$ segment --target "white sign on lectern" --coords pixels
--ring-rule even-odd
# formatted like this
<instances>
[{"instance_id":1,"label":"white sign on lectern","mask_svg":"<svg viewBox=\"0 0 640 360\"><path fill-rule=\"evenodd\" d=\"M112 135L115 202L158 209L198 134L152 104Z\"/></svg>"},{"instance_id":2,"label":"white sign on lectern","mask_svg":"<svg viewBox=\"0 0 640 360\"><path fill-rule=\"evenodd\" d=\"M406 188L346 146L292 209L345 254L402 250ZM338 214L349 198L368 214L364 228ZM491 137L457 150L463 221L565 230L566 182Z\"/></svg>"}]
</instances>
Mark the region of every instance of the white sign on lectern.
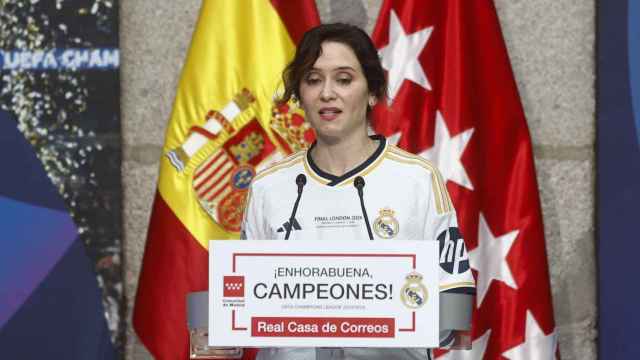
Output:
<instances>
[{"instance_id":1,"label":"white sign on lectern","mask_svg":"<svg viewBox=\"0 0 640 360\"><path fill-rule=\"evenodd\" d=\"M437 347L439 318L438 249L436 241L343 241L339 242L317 241L309 242L291 241L213 241L209 243L209 345L219 347L234 346L265 347Z\"/></svg>"}]
</instances>

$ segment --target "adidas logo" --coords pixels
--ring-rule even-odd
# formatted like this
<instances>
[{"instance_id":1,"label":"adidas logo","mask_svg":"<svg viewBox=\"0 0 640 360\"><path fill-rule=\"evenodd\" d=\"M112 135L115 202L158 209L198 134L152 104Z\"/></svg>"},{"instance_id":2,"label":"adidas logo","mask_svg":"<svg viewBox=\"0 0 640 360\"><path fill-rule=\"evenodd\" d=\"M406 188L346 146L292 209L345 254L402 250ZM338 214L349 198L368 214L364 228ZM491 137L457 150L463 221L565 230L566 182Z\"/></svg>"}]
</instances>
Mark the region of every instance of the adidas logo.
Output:
<instances>
[{"instance_id":1,"label":"adidas logo","mask_svg":"<svg viewBox=\"0 0 640 360\"><path fill-rule=\"evenodd\" d=\"M290 225L288 221L284 223L283 224L279 229L278 227L277 232L283 232L288 231L291 226ZM293 230L301 230L301 226L300 225L294 217L293 222Z\"/></svg>"}]
</instances>

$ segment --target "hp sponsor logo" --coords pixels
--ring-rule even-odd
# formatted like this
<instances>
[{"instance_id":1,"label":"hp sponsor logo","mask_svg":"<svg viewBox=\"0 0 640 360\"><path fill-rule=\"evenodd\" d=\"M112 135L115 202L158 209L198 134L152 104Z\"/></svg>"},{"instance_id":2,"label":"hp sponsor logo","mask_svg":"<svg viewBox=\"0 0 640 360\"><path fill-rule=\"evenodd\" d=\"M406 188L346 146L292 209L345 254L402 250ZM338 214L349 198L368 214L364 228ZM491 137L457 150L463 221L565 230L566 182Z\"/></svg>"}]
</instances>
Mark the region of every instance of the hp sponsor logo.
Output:
<instances>
[{"instance_id":1,"label":"hp sponsor logo","mask_svg":"<svg viewBox=\"0 0 640 360\"><path fill-rule=\"evenodd\" d=\"M442 232L438 237L440 253L440 260L439 260L441 268L450 274L458 274L463 273L469 269L469 259L465 247L464 241L457 227L450 227L449 229Z\"/></svg>"}]
</instances>

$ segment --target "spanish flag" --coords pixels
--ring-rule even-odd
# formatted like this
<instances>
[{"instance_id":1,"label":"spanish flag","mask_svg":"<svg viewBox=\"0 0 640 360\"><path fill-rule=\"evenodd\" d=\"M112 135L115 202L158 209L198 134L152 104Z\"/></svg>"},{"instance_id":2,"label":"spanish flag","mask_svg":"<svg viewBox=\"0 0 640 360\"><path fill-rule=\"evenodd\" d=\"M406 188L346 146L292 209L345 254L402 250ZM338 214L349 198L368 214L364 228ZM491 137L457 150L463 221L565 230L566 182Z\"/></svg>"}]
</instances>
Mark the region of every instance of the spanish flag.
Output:
<instances>
[{"instance_id":1,"label":"spanish flag","mask_svg":"<svg viewBox=\"0 0 640 360\"><path fill-rule=\"evenodd\" d=\"M320 23L314 1L254 0L233 1L204 0L180 80L163 148L157 192L153 206L133 316L134 327L142 342L157 359L188 359L188 334L186 316L186 295L190 292L207 290L208 268L207 246L210 239L238 239L247 188L256 171L308 145L313 141L313 132L303 120L303 112L294 106L276 105L274 100L281 90L281 72L295 52L295 45L306 30Z\"/></svg>"}]
</instances>

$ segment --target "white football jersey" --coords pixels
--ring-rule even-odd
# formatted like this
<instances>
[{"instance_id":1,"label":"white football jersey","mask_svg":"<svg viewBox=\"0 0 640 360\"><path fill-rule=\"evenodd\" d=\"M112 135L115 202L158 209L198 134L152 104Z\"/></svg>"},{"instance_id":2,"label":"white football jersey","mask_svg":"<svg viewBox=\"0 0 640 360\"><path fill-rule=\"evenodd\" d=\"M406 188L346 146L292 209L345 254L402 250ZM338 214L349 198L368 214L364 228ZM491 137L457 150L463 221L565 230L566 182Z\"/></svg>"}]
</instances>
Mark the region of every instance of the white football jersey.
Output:
<instances>
[{"instance_id":1,"label":"white football jersey","mask_svg":"<svg viewBox=\"0 0 640 360\"><path fill-rule=\"evenodd\" d=\"M383 136L372 136L380 142L377 150L366 161L342 176L336 176L324 172L313 162L309 151L300 151L258 173L252 181L242 228L242 238L254 240L271 239L285 239L287 229L291 226L289 241L316 241L350 239L358 241L370 241L358 191L354 184L356 178L361 177L365 181L362 189L364 205L374 241L413 240L439 241L440 253L440 291L475 294L475 286L464 241L458 229L456 215L442 176L433 164L422 158L388 144ZM367 351L366 358L403 359L424 358L425 350L393 349L385 350L345 349L340 358L348 359L363 356L362 351ZM292 358L294 351L296 359L316 358L312 348L303 353L304 349L268 349L260 352L259 358L266 359ZM293 223L289 222L298 194L296 179L301 173L306 177Z\"/></svg>"}]
</instances>

